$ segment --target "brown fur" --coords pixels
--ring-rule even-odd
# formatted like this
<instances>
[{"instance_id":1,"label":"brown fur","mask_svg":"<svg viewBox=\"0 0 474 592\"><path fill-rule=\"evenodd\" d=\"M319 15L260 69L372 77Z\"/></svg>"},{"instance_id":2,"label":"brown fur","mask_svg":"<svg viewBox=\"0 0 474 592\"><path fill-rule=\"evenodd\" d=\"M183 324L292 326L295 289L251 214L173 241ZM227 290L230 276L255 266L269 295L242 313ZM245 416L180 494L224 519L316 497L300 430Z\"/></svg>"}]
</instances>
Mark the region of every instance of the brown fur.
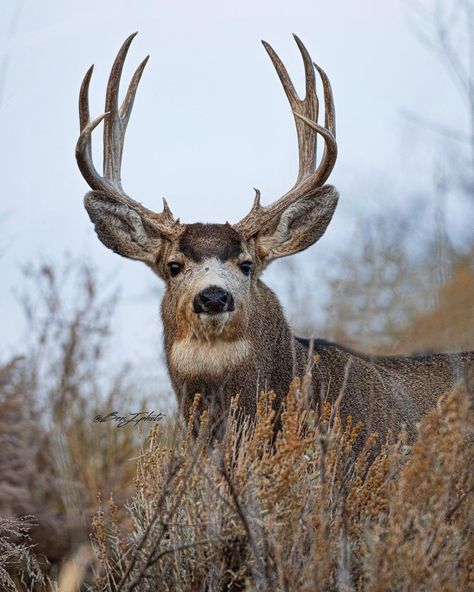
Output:
<instances>
[{"instance_id":1,"label":"brown fur","mask_svg":"<svg viewBox=\"0 0 474 592\"><path fill-rule=\"evenodd\" d=\"M238 257L242 252L241 238L236 230L234 230L230 224L210 224L195 223L186 226L179 240L179 250L184 256L189 258L194 261L198 262L206 258L215 257L224 262L233 257Z\"/></svg>"}]
</instances>

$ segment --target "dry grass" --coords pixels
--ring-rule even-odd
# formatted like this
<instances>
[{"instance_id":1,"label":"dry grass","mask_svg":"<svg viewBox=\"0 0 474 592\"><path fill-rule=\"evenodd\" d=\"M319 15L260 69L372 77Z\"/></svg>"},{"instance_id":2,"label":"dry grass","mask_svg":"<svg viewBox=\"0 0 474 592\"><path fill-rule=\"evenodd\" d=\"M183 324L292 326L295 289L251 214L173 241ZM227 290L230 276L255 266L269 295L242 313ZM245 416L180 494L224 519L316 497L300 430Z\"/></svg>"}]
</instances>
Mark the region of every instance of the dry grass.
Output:
<instances>
[{"instance_id":1,"label":"dry grass","mask_svg":"<svg viewBox=\"0 0 474 592\"><path fill-rule=\"evenodd\" d=\"M41 567L35 555L35 550L31 544L29 532L34 522L29 516L22 519L0 518L0 590L5 591L22 590L24 585L42 586L46 583Z\"/></svg>"},{"instance_id":2,"label":"dry grass","mask_svg":"<svg viewBox=\"0 0 474 592\"><path fill-rule=\"evenodd\" d=\"M196 442L177 424L173 442L168 433L155 428L139 460L135 495L128 506L128 520L119 522L114 499L109 500L109 519L100 510L94 521L94 547L102 565L94 583L94 590L285 590L449 591L474 589L474 505L474 418L467 391L461 387L439 401L438 407L422 419L416 444L407 447L404 434L377 445L376 435L371 435L361 455L354 460L353 449L361 426L343 422L333 408L326 406L319 417L305 407L305 388L295 381L287 397L280 433L274 438L271 395L261 395L255 427L239 420L235 406L228 419L225 442L212 448L207 446L206 415L200 417L201 429Z\"/></svg>"}]
</instances>

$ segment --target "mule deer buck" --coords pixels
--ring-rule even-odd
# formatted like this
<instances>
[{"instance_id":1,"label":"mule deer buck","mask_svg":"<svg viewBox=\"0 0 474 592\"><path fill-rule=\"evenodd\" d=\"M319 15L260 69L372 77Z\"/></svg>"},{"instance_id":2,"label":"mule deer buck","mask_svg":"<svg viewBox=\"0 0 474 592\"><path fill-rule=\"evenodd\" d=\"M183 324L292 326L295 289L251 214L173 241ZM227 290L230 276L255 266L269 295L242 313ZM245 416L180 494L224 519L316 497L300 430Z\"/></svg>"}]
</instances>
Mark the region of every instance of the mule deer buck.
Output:
<instances>
[{"instance_id":1,"label":"mule deer buck","mask_svg":"<svg viewBox=\"0 0 474 592\"><path fill-rule=\"evenodd\" d=\"M230 399L237 394L244 413L254 414L259 389L273 389L277 405L283 400L293 377L303 375L310 365L315 402L322 397L331 402L338 400L342 414L364 422L366 432L396 430L403 424L412 432L421 416L434 405L438 396L450 389L474 358L474 353L428 355L424 357L368 357L324 340L307 341L293 336L276 296L260 279L263 270L275 259L288 256L308 248L323 235L334 213L339 195L333 186L325 184L335 164L337 153L334 104L330 83L324 71L313 63L303 43L294 36L304 63L306 92L304 100L298 97L286 69L273 49L264 42L290 104L296 124L299 154L299 171L295 185L271 205L262 207L258 190L251 211L237 224L182 224L174 218L165 200L162 213L155 213L128 196L121 185L121 166L124 138L138 85L148 58L141 63L134 74L122 104L118 103L119 85L125 59L134 35L130 35L122 46L112 67L107 88L104 114L92 121L89 116L88 91L92 73L92 66L83 80L79 97L80 134L75 151L80 171L92 190L85 197L85 206L99 238L106 246L122 256L142 261L167 283L161 309L168 368L181 410L186 416L196 393L200 393L214 423L214 434L219 435L219 423L229 407ZM91 146L91 133L103 120L103 175L94 168ZM319 124L315 69L320 74L324 94L324 125ZM316 152L318 134L324 140L324 152L317 167Z\"/></svg>"}]
</instances>

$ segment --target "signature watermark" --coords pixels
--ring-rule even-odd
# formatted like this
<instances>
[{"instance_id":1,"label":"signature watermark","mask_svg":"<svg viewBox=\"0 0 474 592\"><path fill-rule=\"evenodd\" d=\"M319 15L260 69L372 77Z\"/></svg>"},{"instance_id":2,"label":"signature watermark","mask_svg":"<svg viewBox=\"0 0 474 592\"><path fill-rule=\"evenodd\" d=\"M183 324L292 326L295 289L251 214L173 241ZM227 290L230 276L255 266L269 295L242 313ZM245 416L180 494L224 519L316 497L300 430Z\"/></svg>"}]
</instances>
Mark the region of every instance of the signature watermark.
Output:
<instances>
[{"instance_id":1,"label":"signature watermark","mask_svg":"<svg viewBox=\"0 0 474 592\"><path fill-rule=\"evenodd\" d=\"M142 423L155 423L160 421L166 416L162 413L153 411L149 412L145 411L133 413L129 413L125 415L120 414L117 410L104 415L99 414L94 417L93 421L96 423L105 423L112 422L116 423L116 427L123 427L129 425L137 426Z\"/></svg>"}]
</instances>

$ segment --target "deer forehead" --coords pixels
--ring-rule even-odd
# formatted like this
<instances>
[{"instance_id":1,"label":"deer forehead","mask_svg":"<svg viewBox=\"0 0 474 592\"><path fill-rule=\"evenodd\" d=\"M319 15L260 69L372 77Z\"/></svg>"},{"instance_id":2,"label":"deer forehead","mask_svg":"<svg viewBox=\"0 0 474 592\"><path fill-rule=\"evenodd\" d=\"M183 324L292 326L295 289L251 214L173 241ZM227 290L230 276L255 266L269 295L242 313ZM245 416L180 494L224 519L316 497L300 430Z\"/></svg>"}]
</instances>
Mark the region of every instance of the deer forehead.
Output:
<instances>
[{"instance_id":1,"label":"deer forehead","mask_svg":"<svg viewBox=\"0 0 474 592\"><path fill-rule=\"evenodd\" d=\"M244 253L245 249L242 238L236 230L228 224L208 224L196 223L187 225L178 242L178 250L187 258L198 263L205 259L215 258L223 262L239 257Z\"/></svg>"}]
</instances>

